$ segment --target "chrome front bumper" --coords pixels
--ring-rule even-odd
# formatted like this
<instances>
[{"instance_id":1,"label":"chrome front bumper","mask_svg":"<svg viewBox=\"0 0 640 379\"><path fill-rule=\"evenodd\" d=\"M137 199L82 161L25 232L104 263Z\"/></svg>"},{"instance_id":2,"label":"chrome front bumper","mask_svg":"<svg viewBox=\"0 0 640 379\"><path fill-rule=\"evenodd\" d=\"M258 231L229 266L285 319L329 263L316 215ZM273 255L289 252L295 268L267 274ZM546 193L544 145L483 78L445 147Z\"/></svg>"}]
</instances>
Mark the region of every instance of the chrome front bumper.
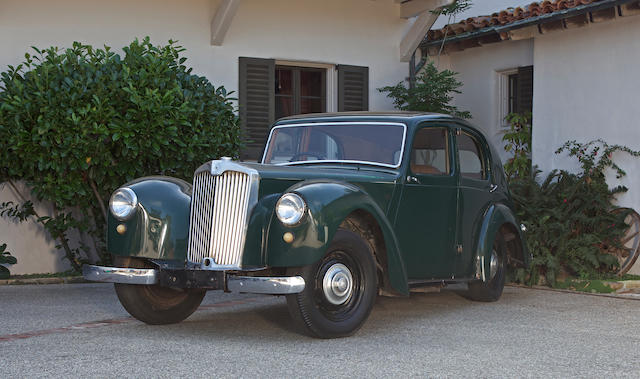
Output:
<instances>
[{"instance_id":1,"label":"chrome front bumper","mask_svg":"<svg viewBox=\"0 0 640 379\"><path fill-rule=\"evenodd\" d=\"M305 287L305 282L303 278L299 276L287 277L264 277L242 276L226 274L226 290L234 292L281 295L301 293ZM83 277L90 281L119 283L128 284L151 285L158 284L159 270L151 269L123 268L88 265L83 265Z\"/></svg>"}]
</instances>

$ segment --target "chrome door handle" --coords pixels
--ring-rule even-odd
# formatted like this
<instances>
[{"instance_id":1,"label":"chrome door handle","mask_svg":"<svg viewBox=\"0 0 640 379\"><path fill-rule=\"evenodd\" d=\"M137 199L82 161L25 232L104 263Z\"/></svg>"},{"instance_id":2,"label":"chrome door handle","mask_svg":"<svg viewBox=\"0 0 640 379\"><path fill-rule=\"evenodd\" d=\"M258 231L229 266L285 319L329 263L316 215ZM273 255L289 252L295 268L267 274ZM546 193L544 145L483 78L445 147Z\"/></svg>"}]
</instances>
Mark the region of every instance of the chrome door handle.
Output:
<instances>
[{"instance_id":1,"label":"chrome door handle","mask_svg":"<svg viewBox=\"0 0 640 379\"><path fill-rule=\"evenodd\" d=\"M414 184L419 184L419 181L417 177L411 176L407 176L406 180L408 184L409 183Z\"/></svg>"}]
</instances>

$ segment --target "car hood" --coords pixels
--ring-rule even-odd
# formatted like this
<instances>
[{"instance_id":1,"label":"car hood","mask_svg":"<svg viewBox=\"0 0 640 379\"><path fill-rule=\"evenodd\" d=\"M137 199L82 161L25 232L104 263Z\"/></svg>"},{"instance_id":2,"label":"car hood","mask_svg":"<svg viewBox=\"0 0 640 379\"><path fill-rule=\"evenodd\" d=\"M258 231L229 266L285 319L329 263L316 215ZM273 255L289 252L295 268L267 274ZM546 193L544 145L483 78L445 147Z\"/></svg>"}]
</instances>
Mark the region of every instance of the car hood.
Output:
<instances>
[{"instance_id":1,"label":"car hood","mask_svg":"<svg viewBox=\"0 0 640 379\"><path fill-rule=\"evenodd\" d=\"M398 170L380 168L362 165L317 164L284 166L278 165L264 164L243 162L240 164L259 171L261 179L269 179L292 180L298 181L302 180L317 179L342 180L349 182L395 182L399 175Z\"/></svg>"},{"instance_id":2,"label":"car hood","mask_svg":"<svg viewBox=\"0 0 640 379\"><path fill-rule=\"evenodd\" d=\"M317 164L286 166L271 165L255 163L241 162L245 166L257 170L260 176L260 197L276 193L281 193L300 181L315 180L344 182L356 185L378 200L389 199L401 175L399 170L380 168L372 166L348 164ZM384 204L379 204L385 209ZM382 203L387 203L383 200Z\"/></svg>"}]
</instances>

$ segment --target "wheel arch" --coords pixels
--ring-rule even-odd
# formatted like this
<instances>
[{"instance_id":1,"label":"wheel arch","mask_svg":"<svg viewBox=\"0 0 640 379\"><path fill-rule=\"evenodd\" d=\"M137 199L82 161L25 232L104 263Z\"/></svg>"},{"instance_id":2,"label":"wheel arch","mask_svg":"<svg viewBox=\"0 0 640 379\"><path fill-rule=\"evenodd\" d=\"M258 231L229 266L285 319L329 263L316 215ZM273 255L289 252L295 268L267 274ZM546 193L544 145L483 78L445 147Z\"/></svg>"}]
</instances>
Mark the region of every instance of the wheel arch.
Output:
<instances>
[{"instance_id":1,"label":"wheel arch","mask_svg":"<svg viewBox=\"0 0 640 379\"><path fill-rule=\"evenodd\" d=\"M407 282L404 280L400 283L392 284L392 277L399 276L401 279L406 277L406 273L392 273L395 267L402 262L393 262L395 257L391 257L392 264L390 264L389 250L385 239L385 235L378 221L374 215L365 209L358 209L348 214L339 227L350 230L359 235L369 245L377 265L379 283L379 287L383 294L399 295L407 295L399 290L395 287L401 287ZM401 269L404 271L404 264Z\"/></svg>"},{"instance_id":2,"label":"wheel arch","mask_svg":"<svg viewBox=\"0 0 640 379\"><path fill-rule=\"evenodd\" d=\"M511 267L526 267L529 263L529 257L521 228L513 211L506 204L497 203L489 206L486 211L482 223L480 227L479 238L476 251L476 269L475 278L487 282L490 268L490 259L493 247L493 243L497 235L502 235L505 241L507 264Z\"/></svg>"},{"instance_id":3,"label":"wheel arch","mask_svg":"<svg viewBox=\"0 0 640 379\"><path fill-rule=\"evenodd\" d=\"M123 221L117 220L109 210L107 217L107 249L113 256L125 256L169 260L180 261L186 260L190 217L191 189L191 184L181 179L164 176L141 177L122 186L132 188L138 199L138 205L135 213L130 219ZM121 234L115 229L119 225L125 225L125 232Z\"/></svg>"},{"instance_id":4,"label":"wheel arch","mask_svg":"<svg viewBox=\"0 0 640 379\"><path fill-rule=\"evenodd\" d=\"M364 225L373 226L376 232L372 233L371 241L365 235L364 240L371 246L377 261L383 269L383 289L395 294L409 295L406 271L400 255L399 245L392 227L384 212L372 198L360 188L349 183L325 181L309 181L296 184L285 192L295 192L303 197L308 207L308 213L304 221L294 227L285 227L274 215L271 221L267 246L267 266L290 267L313 264L324 256L338 228L345 225L352 229ZM282 237L285 232L294 233L295 239L292 243L285 243Z\"/></svg>"}]
</instances>

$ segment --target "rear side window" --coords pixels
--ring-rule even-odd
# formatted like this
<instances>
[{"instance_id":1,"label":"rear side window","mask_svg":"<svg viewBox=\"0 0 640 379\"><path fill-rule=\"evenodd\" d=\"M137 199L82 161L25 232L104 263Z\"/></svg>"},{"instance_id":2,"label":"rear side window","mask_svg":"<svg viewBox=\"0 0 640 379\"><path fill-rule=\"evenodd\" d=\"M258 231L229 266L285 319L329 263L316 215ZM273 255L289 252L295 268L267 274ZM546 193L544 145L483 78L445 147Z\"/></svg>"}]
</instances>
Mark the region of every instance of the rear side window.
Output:
<instances>
[{"instance_id":1,"label":"rear side window","mask_svg":"<svg viewBox=\"0 0 640 379\"><path fill-rule=\"evenodd\" d=\"M433 127L420 129L416 134L414 138L411 154L411 170L414 174L425 175L450 175L448 136L447 128Z\"/></svg>"},{"instance_id":2,"label":"rear side window","mask_svg":"<svg viewBox=\"0 0 640 379\"><path fill-rule=\"evenodd\" d=\"M458 150L461 176L473 179L482 180L487 178L486 168L484 164L485 160L478 140L472 136L464 132L462 132L456 137Z\"/></svg>"}]
</instances>

